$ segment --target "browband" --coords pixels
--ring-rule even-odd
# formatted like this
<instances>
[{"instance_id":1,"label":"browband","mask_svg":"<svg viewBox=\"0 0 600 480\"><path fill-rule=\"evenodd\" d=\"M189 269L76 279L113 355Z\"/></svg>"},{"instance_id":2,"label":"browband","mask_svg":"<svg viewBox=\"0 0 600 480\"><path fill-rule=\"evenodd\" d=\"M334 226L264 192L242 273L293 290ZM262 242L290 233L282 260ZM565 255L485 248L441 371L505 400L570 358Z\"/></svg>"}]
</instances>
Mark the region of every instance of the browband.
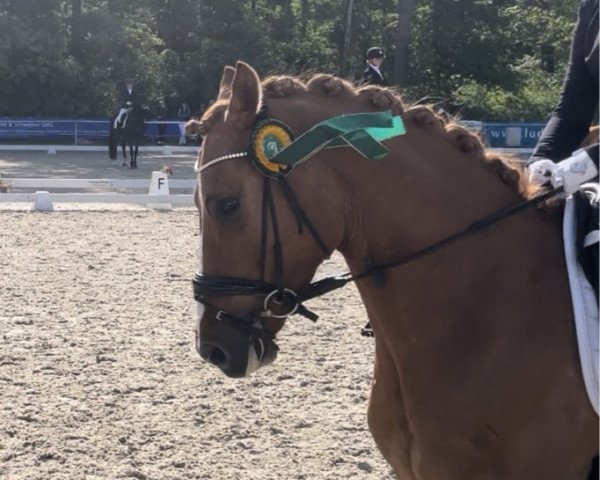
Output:
<instances>
[{"instance_id":1,"label":"browband","mask_svg":"<svg viewBox=\"0 0 600 480\"><path fill-rule=\"evenodd\" d=\"M389 111L351 114L333 117L317 124L300 136L294 139L293 131L284 123L277 120L259 118L253 130L249 151L225 154L215 158L200 167L196 161L195 171L199 173L212 166L226 160L249 156L257 168L266 176L286 175L296 166L323 149L347 146L352 147L367 159L382 159L390 151L380 142L407 133L401 117Z\"/></svg>"}]
</instances>

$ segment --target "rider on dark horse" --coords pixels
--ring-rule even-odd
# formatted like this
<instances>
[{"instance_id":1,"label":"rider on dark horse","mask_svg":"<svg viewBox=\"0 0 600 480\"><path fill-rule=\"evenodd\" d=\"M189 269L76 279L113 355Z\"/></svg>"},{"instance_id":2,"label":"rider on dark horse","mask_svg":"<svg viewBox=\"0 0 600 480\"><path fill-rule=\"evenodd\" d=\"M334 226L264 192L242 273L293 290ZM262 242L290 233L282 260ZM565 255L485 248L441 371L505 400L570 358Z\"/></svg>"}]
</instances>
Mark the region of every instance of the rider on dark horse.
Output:
<instances>
[{"instance_id":1,"label":"rider on dark horse","mask_svg":"<svg viewBox=\"0 0 600 480\"><path fill-rule=\"evenodd\" d=\"M131 168L137 168L137 156L139 145L143 140L145 132L145 124L147 113L147 107L144 106L144 97L134 85L134 80L128 77L119 91L119 109L112 122L109 134L109 157L113 160L117 159L117 147L120 142L123 152L124 166L126 157L126 145L130 146L130 164Z\"/></svg>"},{"instance_id":2,"label":"rider on dark horse","mask_svg":"<svg viewBox=\"0 0 600 480\"><path fill-rule=\"evenodd\" d=\"M138 94L137 90L134 86L134 82L133 78L125 78L125 84L119 89L119 107L120 109L115 119L114 124L114 128L116 129L120 127L123 127L125 119L125 115L133 105Z\"/></svg>"}]
</instances>

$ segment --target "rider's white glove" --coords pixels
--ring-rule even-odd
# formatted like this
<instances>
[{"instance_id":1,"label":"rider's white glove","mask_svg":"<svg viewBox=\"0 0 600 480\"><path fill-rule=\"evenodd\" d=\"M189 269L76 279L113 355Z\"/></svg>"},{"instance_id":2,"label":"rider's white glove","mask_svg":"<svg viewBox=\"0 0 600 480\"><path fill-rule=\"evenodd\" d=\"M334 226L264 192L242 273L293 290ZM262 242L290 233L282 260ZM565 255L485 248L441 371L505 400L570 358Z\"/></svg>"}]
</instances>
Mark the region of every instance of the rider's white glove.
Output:
<instances>
[{"instance_id":1,"label":"rider's white glove","mask_svg":"<svg viewBox=\"0 0 600 480\"><path fill-rule=\"evenodd\" d=\"M546 159L541 159L543 160L538 160L532 163L528 166L528 173L530 182L536 185L542 186L550 183L553 172L558 168L556 163L550 160Z\"/></svg>"},{"instance_id":2,"label":"rider's white glove","mask_svg":"<svg viewBox=\"0 0 600 480\"><path fill-rule=\"evenodd\" d=\"M563 186L565 193L570 194L578 190L580 185L594 178L598 175L598 169L587 153L583 148L573 153L573 155L557 164L552 174L551 179L552 185L555 187Z\"/></svg>"}]
</instances>

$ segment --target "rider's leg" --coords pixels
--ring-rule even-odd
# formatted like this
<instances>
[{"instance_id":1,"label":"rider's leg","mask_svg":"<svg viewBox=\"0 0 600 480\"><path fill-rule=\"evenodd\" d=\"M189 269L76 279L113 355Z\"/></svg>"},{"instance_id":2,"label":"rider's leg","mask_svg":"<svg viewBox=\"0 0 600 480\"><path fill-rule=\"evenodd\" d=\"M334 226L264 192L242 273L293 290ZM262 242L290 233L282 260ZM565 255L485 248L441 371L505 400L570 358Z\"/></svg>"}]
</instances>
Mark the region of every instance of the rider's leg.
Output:
<instances>
[{"instance_id":1,"label":"rider's leg","mask_svg":"<svg viewBox=\"0 0 600 480\"><path fill-rule=\"evenodd\" d=\"M127 109L123 108L121 108L114 122L114 128L117 129L119 124L121 123L123 115L127 112Z\"/></svg>"}]
</instances>

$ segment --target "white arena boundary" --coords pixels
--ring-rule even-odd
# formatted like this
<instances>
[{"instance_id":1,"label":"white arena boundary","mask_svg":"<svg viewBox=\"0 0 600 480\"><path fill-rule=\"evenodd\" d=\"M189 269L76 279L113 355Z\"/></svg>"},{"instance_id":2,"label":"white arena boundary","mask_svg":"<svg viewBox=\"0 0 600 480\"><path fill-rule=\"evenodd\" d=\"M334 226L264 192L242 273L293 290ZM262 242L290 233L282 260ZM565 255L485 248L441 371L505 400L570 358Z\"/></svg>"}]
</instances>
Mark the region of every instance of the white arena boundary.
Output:
<instances>
[{"instance_id":1,"label":"white arena boundary","mask_svg":"<svg viewBox=\"0 0 600 480\"><path fill-rule=\"evenodd\" d=\"M46 152L51 155L59 152L106 152L108 155L108 146L97 145L95 146L68 145L10 145L0 145L0 151L23 151ZM164 155L179 154L197 154L199 150L199 146L175 146L165 145L163 146L140 146L138 151L142 152L159 153Z\"/></svg>"},{"instance_id":2,"label":"white arena boundary","mask_svg":"<svg viewBox=\"0 0 600 480\"><path fill-rule=\"evenodd\" d=\"M149 189L151 184L152 179L74 179L52 178L3 178L2 182L12 188L42 188L65 189L91 189L96 188L117 189L121 188L134 189ZM162 177L167 179L169 187L180 189L193 189L196 183L196 179L168 179L168 177Z\"/></svg>"},{"instance_id":3,"label":"white arena boundary","mask_svg":"<svg viewBox=\"0 0 600 480\"><path fill-rule=\"evenodd\" d=\"M168 175L162 172L152 172L152 179L69 179L47 178L10 178L2 179L2 184L7 185L9 190L16 189L75 189L79 190L100 189L147 189L148 193L144 194L108 192L102 193L52 193L46 190L39 190L35 192L18 192L0 193L0 203L9 203L32 202L31 209L35 211L52 211L54 202L69 203L101 203L124 204L141 204L153 209L171 209L173 205L182 206L193 206L193 194L182 194L174 195L170 194L170 188L193 190L196 183L196 179L179 179L169 180Z\"/></svg>"}]
</instances>

